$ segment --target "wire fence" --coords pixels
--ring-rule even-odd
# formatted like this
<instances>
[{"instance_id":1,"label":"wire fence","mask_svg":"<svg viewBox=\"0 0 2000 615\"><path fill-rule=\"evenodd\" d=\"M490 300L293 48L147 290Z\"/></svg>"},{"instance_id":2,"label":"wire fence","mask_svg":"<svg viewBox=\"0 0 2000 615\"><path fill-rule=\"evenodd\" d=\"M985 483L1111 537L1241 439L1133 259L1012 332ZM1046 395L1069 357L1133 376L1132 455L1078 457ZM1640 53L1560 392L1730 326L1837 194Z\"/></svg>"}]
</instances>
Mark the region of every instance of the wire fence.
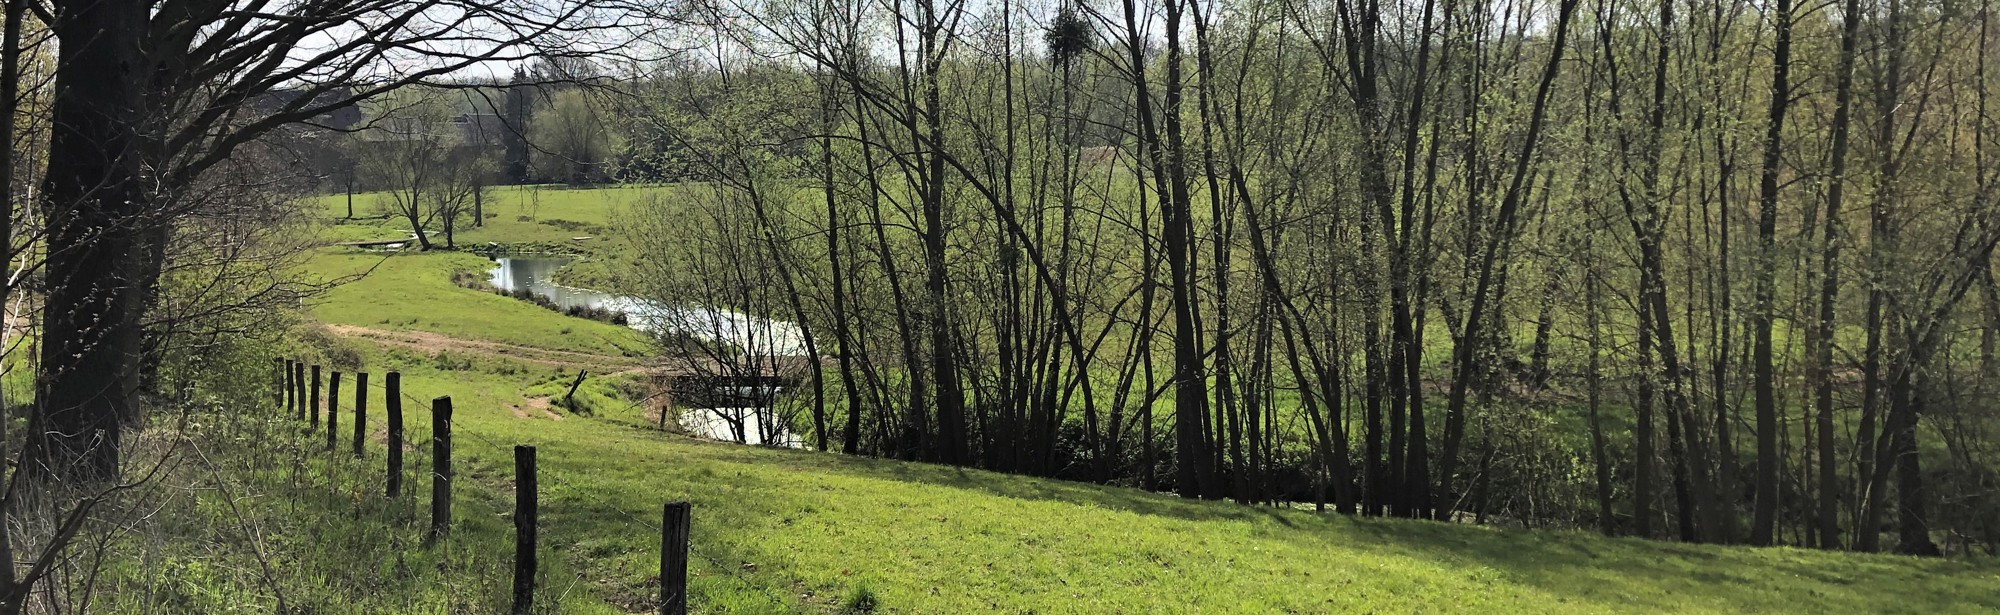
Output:
<instances>
[{"instance_id":1,"label":"wire fence","mask_svg":"<svg viewBox=\"0 0 2000 615\"><path fill-rule=\"evenodd\" d=\"M392 394L404 402L401 413L405 426L403 445L404 474L431 473L424 466L436 461L429 451L435 440L429 433L409 433L406 428L413 414L430 423L436 419L432 409L432 402L400 386L392 392L386 378L369 380L367 389L379 392L386 403ZM638 514L596 489L585 488L569 481L560 474L537 471L536 479L546 492L550 486L591 510L608 512L624 521L645 529L653 536L661 536L666 529L649 514ZM769 585L742 578L741 573L750 564L740 560L734 562L709 544L690 539L687 548L691 558L699 560L716 573L736 578L742 587L756 591L775 604L789 605L795 598ZM473 442L476 450L483 448L493 456L488 459L511 459L515 445L499 441L461 420L448 419L453 449L461 442ZM349 399L343 406L351 423L339 423L343 431L360 429L364 434L379 435L387 430L387 407L370 407L366 419L374 424L362 424L355 414L356 403ZM295 414L338 410L316 400L298 399L306 408L293 408ZM613 399L638 413L644 419L645 407ZM336 444L331 447L337 458L353 458L339 453L342 447ZM641 548L659 548L657 541L648 541ZM297 393L307 394L305 383L297 383ZM573 579L561 595L567 595L576 583ZM414 486L406 482L403 490L407 496ZM404 497L412 508L417 498ZM453 498L462 496L454 489ZM314 426L330 425L316 421ZM321 394L331 393L322 387ZM414 471L406 465L417 465Z\"/></svg>"}]
</instances>

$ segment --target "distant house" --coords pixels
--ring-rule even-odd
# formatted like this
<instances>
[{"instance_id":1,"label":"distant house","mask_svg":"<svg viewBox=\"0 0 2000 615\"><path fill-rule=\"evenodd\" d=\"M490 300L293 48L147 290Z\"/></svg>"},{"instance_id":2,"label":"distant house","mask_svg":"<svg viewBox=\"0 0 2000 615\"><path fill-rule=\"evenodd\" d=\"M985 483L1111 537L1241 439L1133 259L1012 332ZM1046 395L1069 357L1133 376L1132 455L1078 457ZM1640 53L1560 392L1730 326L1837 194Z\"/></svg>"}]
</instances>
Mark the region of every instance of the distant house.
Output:
<instances>
[{"instance_id":1,"label":"distant house","mask_svg":"<svg viewBox=\"0 0 2000 615\"><path fill-rule=\"evenodd\" d=\"M428 121L422 118L400 117L381 118L354 132L355 140L364 143L392 143L421 139L440 138L455 151L482 154L491 154L497 159L504 153L506 140L514 130L501 117L491 114L460 113L443 122Z\"/></svg>"}]
</instances>

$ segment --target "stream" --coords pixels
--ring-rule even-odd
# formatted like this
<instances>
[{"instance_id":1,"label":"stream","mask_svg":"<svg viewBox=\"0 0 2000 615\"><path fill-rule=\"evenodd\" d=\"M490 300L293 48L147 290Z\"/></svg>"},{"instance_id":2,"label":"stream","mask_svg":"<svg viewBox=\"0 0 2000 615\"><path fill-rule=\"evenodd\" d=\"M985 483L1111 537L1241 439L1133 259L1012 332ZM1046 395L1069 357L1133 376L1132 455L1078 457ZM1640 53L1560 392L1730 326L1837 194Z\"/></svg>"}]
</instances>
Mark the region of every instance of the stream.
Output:
<instances>
[{"instance_id":1,"label":"stream","mask_svg":"<svg viewBox=\"0 0 2000 615\"><path fill-rule=\"evenodd\" d=\"M557 284L552 280L556 271L573 262L573 258L550 256L495 256L496 266L489 271L489 281L493 287L510 292L524 289L549 300L561 308L584 307L624 314L630 327L644 331L657 331L662 327L709 342L724 342L746 351L746 355L773 357L805 357L802 331L793 323L746 315L732 310L690 306L670 306L636 298ZM695 435L723 441L737 441L734 425L741 422L744 440L747 444L765 444L763 424L770 419L768 409L739 407L735 408L685 408L680 418L681 425ZM802 439L786 430L779 430L769 444L797 448L803 446Z\"/></svg>"}]
</instances>

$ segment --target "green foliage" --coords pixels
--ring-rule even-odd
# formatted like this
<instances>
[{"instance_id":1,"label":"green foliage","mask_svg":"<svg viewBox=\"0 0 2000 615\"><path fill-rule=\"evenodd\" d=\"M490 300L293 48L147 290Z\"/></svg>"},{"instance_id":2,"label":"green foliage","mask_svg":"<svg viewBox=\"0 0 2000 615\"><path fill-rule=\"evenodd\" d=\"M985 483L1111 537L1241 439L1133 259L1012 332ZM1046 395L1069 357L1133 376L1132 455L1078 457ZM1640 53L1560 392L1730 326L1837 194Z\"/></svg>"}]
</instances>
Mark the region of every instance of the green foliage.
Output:
<instances>
[{"instance_id":1,"label":"green foliage","mask_svg":"<svg viewBox=\"0 0 2000 615\"><path fill-rule=\"evenodd\" d=\"M1427 610L1478 612L1972 612L2000 608L1986 587L2000 581L1996 563L1674 544L1563 531L1521 531L1453 524L1351 518L1302 510L1192 501L1134 490L918 464L719 444L658 432L640 403L647 392L638 377L589 378L578 392L578 409L562 420L511 411L533 396L560 397L575 371L487 353L443 371L428 354L376 347L362 353L370 370L401 369L412 397L453 396L469 464L504 469L512 443L537 444L543 466L544 543L565 545L559 559L582 576L576 592L641 611L654 588L656 537L649 532L663 500L688 499L695 504L693 603L697 612L854 612L867 605L880 612L1405 612ZM375 293L339 292L314 308L320 318L586 353L619 354L623 348L552 332L595 324L450 285L451 270L484 266L475 256L434 254L378 259L395 287L438 291L410 302ZM1509 406L1495 410L1496 427L1472 434L1518 456L1571 449L1580 433L1575 415ZM317 272L357 267L356 255L326 253L313 262ZM1584 472L1573 459L1547 467L1554 474ZM1618 420L1631 412L1621 407L1604 410ZM417 413L411 431L422 433L425 418ZM504 301L494 304L455 291ZM504 501L505 491L481 495Z\"/></svg>"},{"instance_id":2,"label":"green foliage","mask_svg":"<svg viewBox=\"0 0 2000 615\"><path fill-rule=\"evenodd\" d=\"M1088 21L1075 8L1065 7L1057 12L1043 36L1051 61L1058 65L1070 64L1089 51L1094 34Z\"/></svg>"},{"instance_id":3,"label":"green foliage","mask_svg":"<svg viewBox=\"0 0 2000 615\"><path fill-rule=\"evenodd\" d=\"M560 90L549 96L547 107L536 112L528 127L528 138L536 147L532 155L535 172L543 179L574 185L606 182L615 171L612 167L614 154L622 148L623 137L619 132L620 124L608 121L603 115L604 111L589 98L586 90L574 88Z\"/></svg>"}]
</instances>

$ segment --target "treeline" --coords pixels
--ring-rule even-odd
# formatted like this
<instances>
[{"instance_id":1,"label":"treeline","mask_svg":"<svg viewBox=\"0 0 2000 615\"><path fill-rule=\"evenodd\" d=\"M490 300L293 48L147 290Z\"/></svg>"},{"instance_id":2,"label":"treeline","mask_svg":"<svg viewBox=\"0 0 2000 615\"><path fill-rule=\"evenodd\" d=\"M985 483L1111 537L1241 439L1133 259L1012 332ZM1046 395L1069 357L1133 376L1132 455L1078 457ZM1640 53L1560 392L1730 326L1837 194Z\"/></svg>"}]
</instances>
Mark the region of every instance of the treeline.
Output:
<instances>
[{"instance_id":1,"label":"treeline","mask_svg":"<svg viewBox=\"0 0 2000 615\"><path fill-rule=\"evenodd\" d=\"M1926 552L2000 549L2000 483L1993 401L2000 365L2000 289L1991 270L1996 240L1991 1L1849 0L1828 4L1606 0L1370 0L991 4L804 0L705 6L675 38L697 48L607 97L638 142L657 143L705 183L639 208L628 222L641 239L624 290L675 304L719 305L797 323L805 389L794 398L818 448L1121 484L1249 503L1315 502L1343 513L1602 529L1606 533L1697 541ZM763 370L737 346L711 349L715 364Z\"/></svg>"}]
</instances>

